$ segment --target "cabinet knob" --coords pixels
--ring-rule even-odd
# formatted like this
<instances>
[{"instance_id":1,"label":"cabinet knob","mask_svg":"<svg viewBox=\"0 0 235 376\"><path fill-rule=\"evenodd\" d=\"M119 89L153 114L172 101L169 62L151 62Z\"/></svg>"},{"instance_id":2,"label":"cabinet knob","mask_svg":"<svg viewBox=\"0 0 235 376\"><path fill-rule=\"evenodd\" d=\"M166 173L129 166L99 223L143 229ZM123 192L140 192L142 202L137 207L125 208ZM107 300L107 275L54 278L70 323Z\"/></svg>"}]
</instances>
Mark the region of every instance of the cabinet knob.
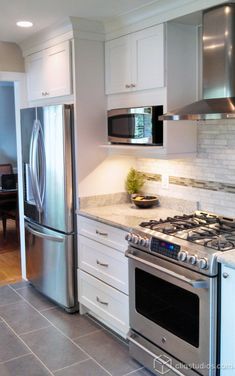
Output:
<instances>
[{"instance_id":1,"label":"cabinet knob","mask_svg":"<svg viewBox=\"0 0 235 376\"><path fill-rule=\"evenodd\" d=\"M223 278L227 279L229 276L229 274L225 272L223 274Z\"/></svg>"},{"instance_id":2,"label":"cabinet knob","mask_svg":"<svg viewBox=\"0 0 235 376\"><path fill-rule=\"evenodd\" d=\"M130 88L132 86L127 84L126 83L125 88Z\"/></svg>"},{"instance_id":3,"label":"cabinet knob","mask_svg":"<svg viewBox=\"0 0 235 376\"><path fill-rule=\"evenodd\" d=\"M136 87L136 84L131 84L130 87L132 88Z\"/></svg>"}]
</instances>

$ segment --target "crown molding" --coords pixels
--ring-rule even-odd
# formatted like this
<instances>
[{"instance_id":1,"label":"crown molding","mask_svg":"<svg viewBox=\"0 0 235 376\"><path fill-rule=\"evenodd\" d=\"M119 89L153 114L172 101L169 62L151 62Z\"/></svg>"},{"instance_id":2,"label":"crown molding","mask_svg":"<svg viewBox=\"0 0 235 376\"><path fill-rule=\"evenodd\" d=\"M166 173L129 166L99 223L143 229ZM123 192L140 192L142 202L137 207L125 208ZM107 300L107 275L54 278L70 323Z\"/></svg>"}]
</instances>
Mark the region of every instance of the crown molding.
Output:
<instances>
[{"instance_id":1,"label":"crown molding","mask_svg":"<svg viewBox=\"0 0 235 376\"><path fill-rule=\"evenodd\" d=\"M126 13L114 18L105 21L104 26L105 26L106 40L108 40L140 30L160 23L165 22L196 12L221 4L229 2L226 0L169 0L158 0L158 1L134 11Z\"/></svg>"},{"instance_id":2,"label":"crown molding","mask_svg":"<svg viewBox=\"0 0 235 376\"><path fill-rule=\"evenodd\" d=\"M24 57L36 52L53 46L66 40L69 40L74 38L79 39L93 40L104 41L105 37L104 26L102 22L87 20L83 18L71 17L66 17L58 23L46 28L41 31L36 33L19 44Z\"/></svg>"}]
</instances>

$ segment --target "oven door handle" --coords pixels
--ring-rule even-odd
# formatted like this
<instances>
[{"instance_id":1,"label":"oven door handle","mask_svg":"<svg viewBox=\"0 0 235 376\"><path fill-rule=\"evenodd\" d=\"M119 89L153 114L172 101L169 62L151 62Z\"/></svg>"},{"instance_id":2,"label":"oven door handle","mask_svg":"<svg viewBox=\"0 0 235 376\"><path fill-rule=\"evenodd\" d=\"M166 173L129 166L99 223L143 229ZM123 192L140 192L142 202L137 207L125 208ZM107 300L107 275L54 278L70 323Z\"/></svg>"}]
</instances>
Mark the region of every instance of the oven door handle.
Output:
<instances>
[{"instance_id":1,"label":"oven door handle","mask_svg":"<svg viewBox=\"0 0 235 376\"><path fill-rule=\"evenodd\" d=\"M172 371L175 375L182 376L186 376L183 374L175 368L170 364L169 363L164 361L161 357L157 357L154 353L149 350L142 345L133 338L135 336L133 336L128 333L127 335L127 339L139 348L149 355L154 359L157 359L159 363L163 364L162 365L167 367L169 371ZM167 372L164 373L168 373L168 370Z\"/></svg>"},{"instance_id":2,"label":"oven door handle","mask_svg":"<svg viewBox=\"0 0 235 376\"><path fill-rule=\"evenodd\" d=\"M150 262L141 257L141 258L134 255L134 251L130 251L128 250L125 252L125 256L136 261L143 263L143 264L162 272L181 281L186 283L190 285L194 288L201 288L208 289L209 285L208 281L202 280L193 280L186 277L182 275L176 273L172 271Z\"/></svg>"}]
</instances>

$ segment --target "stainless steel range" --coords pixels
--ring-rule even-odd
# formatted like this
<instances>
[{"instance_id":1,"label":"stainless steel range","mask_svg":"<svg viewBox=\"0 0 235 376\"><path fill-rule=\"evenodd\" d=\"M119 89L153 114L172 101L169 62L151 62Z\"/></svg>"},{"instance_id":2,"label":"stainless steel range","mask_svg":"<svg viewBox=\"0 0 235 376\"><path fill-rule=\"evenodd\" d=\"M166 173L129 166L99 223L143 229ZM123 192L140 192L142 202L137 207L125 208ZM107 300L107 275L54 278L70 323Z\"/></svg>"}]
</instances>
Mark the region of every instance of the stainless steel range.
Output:
<instances>
[{"instance_id":1,"label":"stainless steel range","mask_svg":"<svg viewBox=\"0 0 235 376\"><path fill-rule=\"evenodd\" d=\"M178 216L164 220L143 222L131 233L127 235L129 246L126 255L129 259L130 322L131 329L129 334L130 354L157 375L166 374L170 376L194 376L198 375L213 376L217 375L217 314L218 280L218 265L216 259L219 252L235 249L235 220L203 212L198 211L191 215Z\"/></svg>"}]
</instances>

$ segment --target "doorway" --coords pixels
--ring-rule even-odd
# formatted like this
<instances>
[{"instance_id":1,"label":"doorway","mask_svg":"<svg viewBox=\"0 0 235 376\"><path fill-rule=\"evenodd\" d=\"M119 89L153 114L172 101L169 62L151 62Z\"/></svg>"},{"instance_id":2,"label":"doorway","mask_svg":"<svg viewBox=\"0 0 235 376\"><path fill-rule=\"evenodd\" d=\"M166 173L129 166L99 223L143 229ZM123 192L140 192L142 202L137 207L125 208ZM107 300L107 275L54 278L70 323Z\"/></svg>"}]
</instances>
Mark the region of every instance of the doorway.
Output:
<instances>
[{"instance_id":1,"label":"doorway","mask_svg":"<svg viewBox=\"0 0 235 376\"><path fill-rule=\"evenodd\" d=\"M0 81L0 111L1 115L0 120L0 223L0 285L16 282L22 279L21 268L20 243L19 234L18 195L16 182L18 169L17 164L16 124L15 115L15 101L14 82L10 81Z\"/></svg>"}]
</instances>

